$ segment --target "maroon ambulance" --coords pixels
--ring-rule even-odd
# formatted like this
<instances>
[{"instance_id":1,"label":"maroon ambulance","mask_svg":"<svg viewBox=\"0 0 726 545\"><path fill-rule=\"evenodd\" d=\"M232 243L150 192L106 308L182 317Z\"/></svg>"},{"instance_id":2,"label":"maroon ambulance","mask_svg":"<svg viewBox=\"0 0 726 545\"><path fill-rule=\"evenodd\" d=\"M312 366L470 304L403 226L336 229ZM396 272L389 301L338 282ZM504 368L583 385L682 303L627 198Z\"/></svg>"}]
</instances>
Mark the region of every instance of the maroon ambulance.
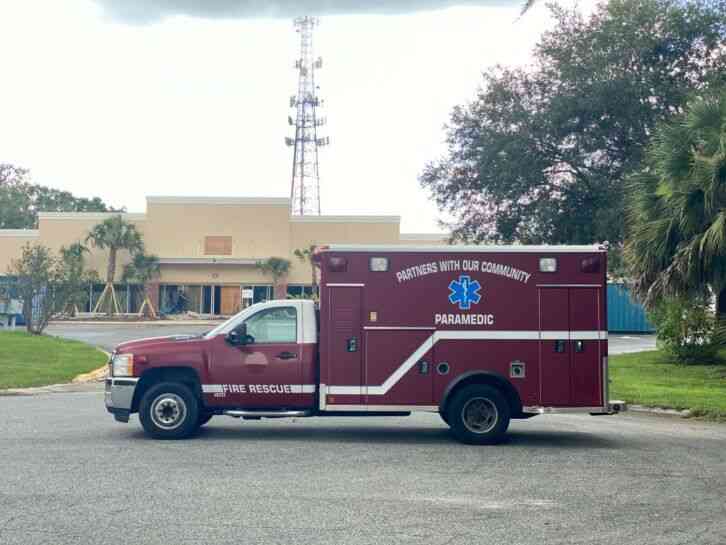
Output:
<instances>
[{"instance_id":1,"label":"maroon ambulance","mask_svg":"<svg viewBox=\"0 0 726 545\"><path fill-rule=\"evenodd\" d=\"M253 305L204 335L163 337L123 343L112 353L105 395L106 409L124 423L137 411L144 430L154 438L175 439L187 437L217 414L247 419L344 415L401 416L416 411L438 412L458 440L476 445L500 441L511 420L552 412L611 414L626 409L622 402L608 402L606 282L606 248L601 246L460 246L432 247L334 245L322 248L316 256L321 272L320 301L275 300Z\"/></svg>"}]
</instances>

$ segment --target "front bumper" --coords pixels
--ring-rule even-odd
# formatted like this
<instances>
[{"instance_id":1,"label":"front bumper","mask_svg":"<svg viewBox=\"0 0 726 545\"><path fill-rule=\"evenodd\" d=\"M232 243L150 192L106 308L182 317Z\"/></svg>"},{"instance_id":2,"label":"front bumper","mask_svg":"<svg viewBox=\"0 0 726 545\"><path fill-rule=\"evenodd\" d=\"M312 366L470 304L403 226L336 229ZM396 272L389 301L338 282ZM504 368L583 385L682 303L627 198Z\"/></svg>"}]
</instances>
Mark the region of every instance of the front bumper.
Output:
<instances>
[{"instance_id":1,"label":"front bumper","mask_svg":"<svg viewBox=\"0 0 726 545\"><path fill-rule=\"evenodd\" d=\"M139 378L119 378L111 377L106 379L105 384L105 404L107 411L111 413L117 421L128 423L132 408L135 391Z\"/></svg>"}]
</instances>

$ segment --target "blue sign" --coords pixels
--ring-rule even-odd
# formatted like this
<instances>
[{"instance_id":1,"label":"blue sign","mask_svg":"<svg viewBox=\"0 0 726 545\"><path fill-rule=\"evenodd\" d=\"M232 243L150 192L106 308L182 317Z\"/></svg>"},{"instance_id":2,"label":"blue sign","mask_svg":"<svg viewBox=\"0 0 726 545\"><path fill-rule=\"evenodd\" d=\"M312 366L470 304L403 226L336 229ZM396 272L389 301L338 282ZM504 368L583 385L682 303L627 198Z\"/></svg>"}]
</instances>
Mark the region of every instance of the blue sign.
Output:
<instances>
[{"instance_id":1,"label":"blue sign","mask_svg":"<svg viewBox=\"0 0 726 545\"><path fill-rule=\"evenodd\" d=\"M448 298L451 304L458 304L460 310L469 310L472 303L477 304L481 299L479 292L482 289L480 284L477 280L472 281L469 275L460 275L458 280L452 280L448 287L450 291Z\"/></svg>"}]
</instances>

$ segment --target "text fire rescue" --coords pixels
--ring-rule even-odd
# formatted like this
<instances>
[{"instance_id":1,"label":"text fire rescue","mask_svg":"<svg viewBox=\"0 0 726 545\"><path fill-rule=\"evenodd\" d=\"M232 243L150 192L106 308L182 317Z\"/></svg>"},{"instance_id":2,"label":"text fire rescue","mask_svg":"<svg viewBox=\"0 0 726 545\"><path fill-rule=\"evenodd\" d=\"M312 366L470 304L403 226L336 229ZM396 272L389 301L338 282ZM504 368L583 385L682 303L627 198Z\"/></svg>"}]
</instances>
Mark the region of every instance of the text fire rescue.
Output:
<instances>
[{"instance_id":1,"label":"text fire rescue","mask_svg":"<svg viewBox=\"0 0 726 545\"><path fill-rule=\"evenodd\" d=\"M223 384L221 389L225 392L245 394L247 393L264 394L280 394L284 393L289 394L294 393L291 385L287 384Z\"/></svg>"}]
</instances>

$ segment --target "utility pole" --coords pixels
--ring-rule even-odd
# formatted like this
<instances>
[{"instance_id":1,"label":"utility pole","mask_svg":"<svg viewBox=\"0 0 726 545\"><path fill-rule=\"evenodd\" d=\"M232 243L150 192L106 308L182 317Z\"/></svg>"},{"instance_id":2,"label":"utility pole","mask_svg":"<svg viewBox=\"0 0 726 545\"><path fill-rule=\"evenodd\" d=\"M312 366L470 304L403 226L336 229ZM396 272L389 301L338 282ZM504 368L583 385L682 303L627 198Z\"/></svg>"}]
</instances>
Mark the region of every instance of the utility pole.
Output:
<instances>
[{"instance_id":1,"label":"utility pole","mask_svg":"<svg viewBox=\"0 0 726 545\"><path fill-rule=\"evenodd\" d=\"M298 94L290 98L290 107L295 109L295 117L288 116L288 123L296 128L294 138L286 137L286 144L294 149L291 185L291 215L321 215L319 163L319 148L329 144L329 138L318 136L318 129L326 124L326 119L318 116L318 110L324 102L318 96L318 87L315 82L315 70L322 68L322 57L315 58L313 50L313 36L314 28L319 25L319 20L314 17L305 16L294 19L296 30L300 37L300 54L295 64L298 75Z\"/></svg>"}]
</instances>

